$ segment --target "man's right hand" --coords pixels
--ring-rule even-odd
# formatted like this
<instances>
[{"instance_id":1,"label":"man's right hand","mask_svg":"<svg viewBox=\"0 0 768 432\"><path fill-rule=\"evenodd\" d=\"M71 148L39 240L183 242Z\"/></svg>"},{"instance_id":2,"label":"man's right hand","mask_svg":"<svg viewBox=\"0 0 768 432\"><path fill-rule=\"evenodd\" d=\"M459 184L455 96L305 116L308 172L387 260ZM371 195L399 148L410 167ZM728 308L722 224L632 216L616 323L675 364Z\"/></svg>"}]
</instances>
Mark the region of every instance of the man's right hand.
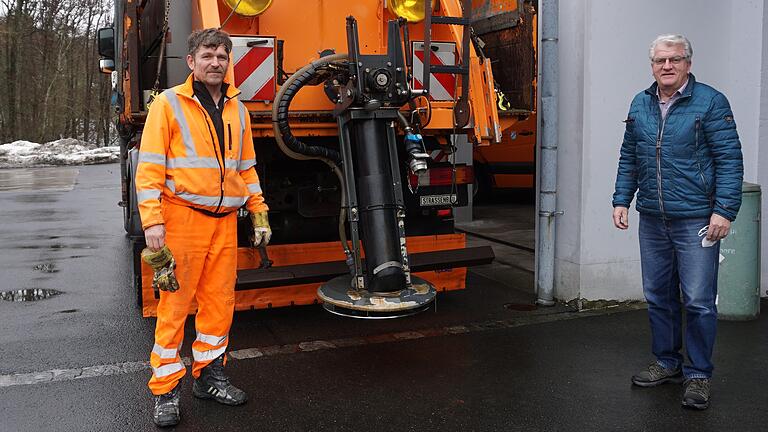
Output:
<instances>
[{"instance_id":1,"label":"man's right hand","mask_svg":"<svg viewBox=\"0 0 768 432\"><path fill-rule=\"evenodd\" d=\"M616 206L618 207L614 207L613 214L613 221L616 228L624 230L628 229L629 225L628 218L628 207Z\"/></svg>"},{"instance_id":2,"label":"man's right hand","mask_svg":"<svg viewBox=\"0 0 768 432\"><path fill-rule=\"evenodd\" d=\"M152 285L155 290L174 292L180 288L174 272L176 265L171 252L166 246L158 251L153 251L146 247L141 254L142 260L148 264L152 268L154 273L153 278Z\"/></svg>"},{"instance_id":3,"label":"man's right hand","mask_svg":"<svg viewBox=\"0 0 768 432\"><path fill-rule=\"evenodd\" d=\"M148 227L144 230L145 238L146 243L148 248L153 251L159 251L165 244L165 231L164 224L159 224Z\"/></svg>"}]
</instances>

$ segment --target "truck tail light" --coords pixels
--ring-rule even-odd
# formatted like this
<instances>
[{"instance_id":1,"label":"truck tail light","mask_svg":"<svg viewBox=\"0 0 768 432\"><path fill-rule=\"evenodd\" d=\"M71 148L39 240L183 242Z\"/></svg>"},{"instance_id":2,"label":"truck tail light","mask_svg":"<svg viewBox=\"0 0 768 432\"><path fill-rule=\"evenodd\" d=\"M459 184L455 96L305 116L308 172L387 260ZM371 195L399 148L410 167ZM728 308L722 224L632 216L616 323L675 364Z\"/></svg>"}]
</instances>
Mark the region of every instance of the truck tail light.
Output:
<instances>
[{"instance_id":1,"label":"truck tail light","mask_svg":"<svg viewBox=\"0 0 768 432\"><path fill-rule=\"evenodd\" d=\"M409 181L412 187L419 186L449 186L454 183L458 185L467 184L472 184L474 181L474 172L472 166L463 165L455 167L455 176L454 173L454 168L449 166L445 167L433 167L418 175L409 174Z\"/></svg>"}]
</instances>

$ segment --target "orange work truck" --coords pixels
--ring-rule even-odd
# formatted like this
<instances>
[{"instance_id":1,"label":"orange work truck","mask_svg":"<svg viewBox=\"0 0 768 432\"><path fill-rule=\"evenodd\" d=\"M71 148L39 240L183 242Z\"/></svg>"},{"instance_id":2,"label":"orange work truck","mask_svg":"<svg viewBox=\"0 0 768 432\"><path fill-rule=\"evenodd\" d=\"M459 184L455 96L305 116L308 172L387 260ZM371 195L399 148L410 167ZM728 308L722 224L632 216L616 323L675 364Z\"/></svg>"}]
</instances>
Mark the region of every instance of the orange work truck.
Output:
<instances>
[{"instance_id":1,"label":"orange work truck","mask_svg":"<svg viewBox=\"0 0 768 432\"><path fill-rule=\"evenodd\" d=\"M253 249L248 238L252 228L243 209L238 220L238 268L235 310L242 310L322 303L327 310L341 315L368 318L387 318L412 314L429 307L437 292L464 288L467 267L490 262L494 257L489 247L467 247L464 235L454 231L453 208L467 205L469 185L475 181L471 163L458 163L453 156L458 143L493 146L502 140L491 58L482 55L482 41L474 32L471 0L353 0L116 0L113 26L99 30L100 69L112 76L112 102L121 139L121 179L125 229L133 244L134 282L144 317L156 314L157 296L151 287L152 271L139 259L144 243L134 189L134 179L142 130L153 95L184 81L190 72L186 65L186 38L193 30L215 27L230 33L233 43L227 81L238 87L250 117L258 171L273 231L272 241L265 249ZM435 154L450 155L435 161Z\"/></svg>"}]
</instances>

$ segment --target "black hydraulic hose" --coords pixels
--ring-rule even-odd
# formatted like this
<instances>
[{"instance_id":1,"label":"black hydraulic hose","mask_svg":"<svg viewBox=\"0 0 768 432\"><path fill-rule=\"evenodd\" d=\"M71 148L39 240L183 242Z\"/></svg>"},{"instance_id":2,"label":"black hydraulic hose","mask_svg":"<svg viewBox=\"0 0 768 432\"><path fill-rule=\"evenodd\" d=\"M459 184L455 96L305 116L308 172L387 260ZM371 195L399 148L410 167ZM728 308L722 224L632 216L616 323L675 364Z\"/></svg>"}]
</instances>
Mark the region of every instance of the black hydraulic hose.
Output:
<instances>
[{"instance_id":1,"label":"black hydraulic hose","mask_svg":"<svg viewBox=\"0 0 768 432\"><path fill-rule=\"evenodd\" d=\"M304 67L289 77L281 87L276 96L277 103L274 104L272 116L275 139L280 149L289 157L299 160L319 160L327 164L336 175L341 185L341 201L338 230L341 243L347 257L351 256L351 252L345 232L346 208L346 185L339 165L341 158L338 152L324 147L308 146L302 143L291 134L287 118L290 102L303 84L295 88L294 83L308 71L313 71L312 75L316 74L317 67L337 61L347 61L347 54L334 54L322 58ZM327 152L335 152L335 158L318 155L311 156L301 151L311 147L323 149ZM288 143L288 139L292 139L292 148ZM279 118L284 118L284 122L280 122ZM290 89L290 95L286 95Z\"/></svg>"},{"instance_id":2,"label":"black hydraulic hose","mask_svg":"<svg viewBox=\"0 0 768 432\"><path fill-rule=\"evenodd\" d=\"M289 107L293 99L300 89L315 77L319 68L327 65L332 62L347 59L346 54L337 54L327 56L309 64L293 74L281 87L273 111L273 121L280 136L289 149L304 156L325 158L331 160L337 165L341 163L341 156L339 151L327 147L308 145L299 140L292 134L289 122Z\"/></svg>"}]
</instances>

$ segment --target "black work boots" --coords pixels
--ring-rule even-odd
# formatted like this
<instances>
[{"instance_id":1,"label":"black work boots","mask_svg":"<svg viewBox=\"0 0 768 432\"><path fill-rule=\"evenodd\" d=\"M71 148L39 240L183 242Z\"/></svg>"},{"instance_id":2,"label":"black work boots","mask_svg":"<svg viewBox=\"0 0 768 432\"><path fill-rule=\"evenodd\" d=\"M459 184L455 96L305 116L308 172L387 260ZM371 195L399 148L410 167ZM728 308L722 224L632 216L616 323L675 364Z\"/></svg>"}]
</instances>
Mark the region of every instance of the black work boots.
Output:
<instances>
[{"instance_id":1,"label":"black work boots","mask_svg":"<svg viewBox=\"0 0 768 432\"><path fill-rule=\"evenodd\" d=\"M244 404L247 400L247 396L245 392L231 384L223 371L223 354L202 369L200 377L194 381L193 388L193 395L198 398L205 399L212 399L222 404L234 406Z\"/></svg>"},{"instance_id":2,"label":"black work boots","mask_svg":"<svg viewBox=\"0 0 768 432\"><path fill-rule=\"evenodd\" d=\"M162 427L172 426L178 424L180 419L180 413L179 404L180 400L179 393L179 385L177 384L175 388L169 392L161 395L155 396L154 399L155 404L154 406L153 421L157 426Z\"/></svg>"},{"instance_id":3,"label":"black work boots","mask_svg":"<svg viewBox=\"0 0 768 432\"><path fill-rule=\"evenodd\" d=\"M233 406L243 404L248 400L245 392L232 385L223 371L224 364L222 355L203 368L199 378L193 382L193 395L198 398L205 399L212 399L222 404ZM180 420L180 396L179 383L175 388L169 392L158 396L154 396L154 403L153 422L160 427L176 426Z\"/></svg>"}]
</instances>

